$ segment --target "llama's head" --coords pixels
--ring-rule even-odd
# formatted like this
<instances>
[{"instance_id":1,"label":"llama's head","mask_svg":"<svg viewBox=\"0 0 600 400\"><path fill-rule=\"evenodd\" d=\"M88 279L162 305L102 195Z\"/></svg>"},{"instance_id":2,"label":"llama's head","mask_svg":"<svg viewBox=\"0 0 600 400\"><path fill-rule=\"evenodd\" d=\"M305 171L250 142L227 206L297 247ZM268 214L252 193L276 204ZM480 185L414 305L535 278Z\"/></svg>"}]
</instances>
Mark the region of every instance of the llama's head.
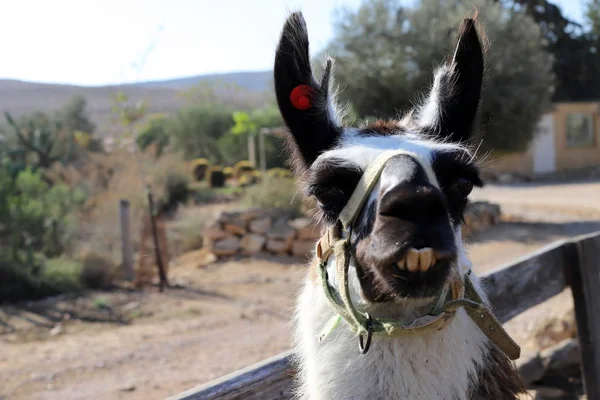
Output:
<instances>
[{"instance_id":1,"label":"llama's head","mask_svg":"<svg viewBox=\"0 0 600 400\"><path fill-rule=\"evenodd\" d=\"M290 132L289 148L296 170L308 196L314 196L323 220L334 225L368 165L385 150L406 150L407 154L396 155L388 161L354 225L352 247L364 299L370 302L382 301L402 297L428 297L439 291L449 278L451 269L463 253L460 227L468 196L474 186L482 186L477 167L465 144L471 135L479 103L484 65L482 49L473 19L465 19L459 29L456 49L451 60L436 71L432 88L424 103L398 121L381 121L359 128L343 126L331 88L332 61L328 59L321 81L316 82L310 65L308 35L306 25L301 13L294 13L286 21L277 50L274 69L276 96L280 110Z\"/></svg>"}]
</instances>

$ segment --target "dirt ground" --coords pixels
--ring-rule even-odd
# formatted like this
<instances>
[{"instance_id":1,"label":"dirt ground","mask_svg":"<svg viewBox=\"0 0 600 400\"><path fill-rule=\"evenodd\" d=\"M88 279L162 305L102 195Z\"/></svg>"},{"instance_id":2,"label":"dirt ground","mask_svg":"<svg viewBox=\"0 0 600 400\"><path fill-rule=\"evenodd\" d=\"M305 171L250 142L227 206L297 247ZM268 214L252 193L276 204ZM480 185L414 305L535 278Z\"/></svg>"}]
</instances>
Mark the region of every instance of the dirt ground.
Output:
<instances>
[{"instance_id":1,"label":"dirt ground","mask_svg":"<svg viewBox=\"0 0 600 400\"><path fill-rule=\"evenodd\" d=\"M306 269L304 261L287 257L233 261L201 268L195 264L193 254L188 254L171 269L173 287L160 294L155 288L142 293L124 289L101 293L92 293L80 298L66 297L15 306L0 307L0 399L163 399L288 349L290 333L289 321L295 296ZM533 184L492 186L474 193L472 199L499 202L506 218L486 232L467 238L469 252L478 272L491 270L562 238L600 230L600 181L575 184ZM517 317L506 325L519 341L525 341L542 309L557 313L557 308L573 307L567 292Z\"/></svg>"}]
</instances>

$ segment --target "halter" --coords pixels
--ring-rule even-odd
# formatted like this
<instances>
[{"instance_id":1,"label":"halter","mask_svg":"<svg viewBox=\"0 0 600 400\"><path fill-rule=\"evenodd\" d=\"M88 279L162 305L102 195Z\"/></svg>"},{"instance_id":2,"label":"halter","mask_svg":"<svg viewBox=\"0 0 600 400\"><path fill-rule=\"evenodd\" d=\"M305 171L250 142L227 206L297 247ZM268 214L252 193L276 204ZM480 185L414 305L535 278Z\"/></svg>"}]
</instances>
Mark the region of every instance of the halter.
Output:
<instances>
[{"instance_id":1,"label":"halter","mask_svg":"<svg viewBox=\"0 0 600 400\"><path fill-rule=\"evenodd\" d=\"M319 273L324 292L336 314L326 325L319 336L320 342L338 326L341 319L345 320L350 329L359 336L359 349L364 355L369 349L372 336L404 336L417 335L429 330L434 331L443 329L452 321L458 309L462 307L485 335L512 360L520 358L520 348L507 333L476 291L470 276L471 270L461 277L457 267L453 269L453 277L436 296L429 312L416 318L411 322L404 322L389 318L374 318L368 313L357 310L352 302L349 289L349 265L352 257L351 250L352 229L359 213L378 180L385 165L393 156L403 154L408 155L419 161L425 170L431 182L435 182L436 178L430 166L417 154L402 150L395 150L382 153L365 171L347 204L340 214L338 222L327 230L317 244L316 253L319 263ZM335 255L338 289L331 286L328 279L327 264L331 255ZM366 334L366 343L362 340Z\"/></svg>"}]
</instances>

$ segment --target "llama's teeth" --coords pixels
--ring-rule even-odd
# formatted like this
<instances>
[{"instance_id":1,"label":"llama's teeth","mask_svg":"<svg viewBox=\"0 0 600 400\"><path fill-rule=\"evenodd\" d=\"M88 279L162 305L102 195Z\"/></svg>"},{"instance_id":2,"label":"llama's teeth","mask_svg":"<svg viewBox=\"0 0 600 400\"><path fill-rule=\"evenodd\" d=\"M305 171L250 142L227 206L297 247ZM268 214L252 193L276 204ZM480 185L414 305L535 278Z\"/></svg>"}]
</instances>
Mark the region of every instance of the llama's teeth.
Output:
<instances>
[{"instance_id":1,"label":"llama's teeth","mask_svg":"<svg viewBox=\"0 0 600 400\"><path fill-rule=\"evenodd\" d=\"M398 269L399 268L401 270L405 270L406 268L406 258L404 258L397 262Z\"/></svg>"},{"instance_id":2,"label":"llama's teeth","mask_svg":"<svg viewBox=\"0 0 600 400\"><path fill-rule=\"evenodd\" d=\"M414 248L410 248L412 249L409 249L406 257L407 263L407 268L410 272L414 272L418 271L419 267L420 252Z\"/></svg>"},{"instance_id":3,"label":"llama's teeth","mask_svg":"<svg viewBox=\"0 0 600 400\"><path fill-rule=\"evenodd\" d=\"M433 264L432 259L433 261L433 249L431 248L422 248L424 249L420 249L419 253L420 257L420 269L422 272L426 272Z\"/></svg>"}]
</instances>

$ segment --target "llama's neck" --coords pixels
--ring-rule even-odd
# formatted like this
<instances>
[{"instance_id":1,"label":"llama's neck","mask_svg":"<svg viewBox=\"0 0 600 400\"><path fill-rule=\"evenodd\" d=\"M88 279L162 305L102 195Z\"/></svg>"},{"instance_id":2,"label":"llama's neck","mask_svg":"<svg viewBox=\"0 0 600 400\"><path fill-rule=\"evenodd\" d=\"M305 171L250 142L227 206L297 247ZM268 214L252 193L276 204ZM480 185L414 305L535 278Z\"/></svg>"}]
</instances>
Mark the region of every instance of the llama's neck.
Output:
<instances>
[{"instance_id":1,"label":"llama's neck","mask_svg":"<svg viewBox=\"0 0 600 400\"><path fill-rule=\"evenodd\" d=\"M296 338L299 375L298 398L309 400L349 399L360 400L364 399L465 400L473 399L472 394L479 391L484 382L478 382L490 354L490 345L487 338L463 310L459 310L450 325L443 330L410 337L374 337L370 350L366 355L359 354L357 338L343 322L321 342L317 341L319 333L334 313L324 294L320 283L313 275L306 282L299 300L296 318ZM516 397L502 397L511 399Z\"/></svg>"}]
</instances>

